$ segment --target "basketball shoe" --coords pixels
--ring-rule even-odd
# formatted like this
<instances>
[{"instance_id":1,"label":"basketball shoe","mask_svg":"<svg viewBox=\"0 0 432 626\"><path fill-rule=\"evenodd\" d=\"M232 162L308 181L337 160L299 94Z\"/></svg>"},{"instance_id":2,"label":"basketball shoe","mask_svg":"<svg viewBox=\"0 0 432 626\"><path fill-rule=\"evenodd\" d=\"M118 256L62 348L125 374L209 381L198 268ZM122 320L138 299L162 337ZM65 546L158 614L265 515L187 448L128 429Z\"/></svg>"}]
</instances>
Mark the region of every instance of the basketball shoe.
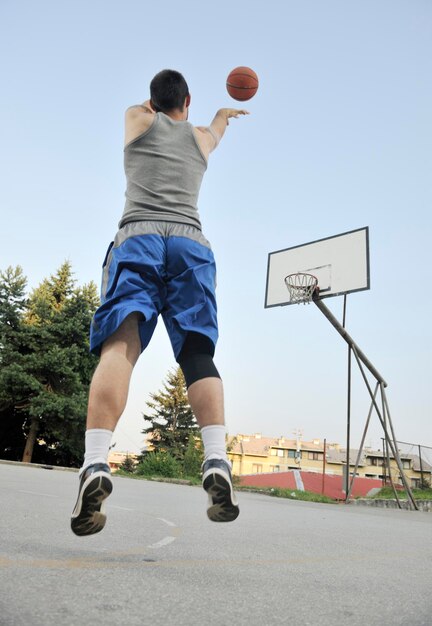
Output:
<instances>
[{"instance_id":1,"label":"basketball shoe","mask_svg":"<svg viewBox=\"0 0 432 626\"><path fill-rule=\"evenodd\" d=\"M80 478L79 491L77 501L71 517L71 528L74 533L79 536L91 535L100 532L104 527L106 522L105 505L104 500L111 494L113 487L109 465L102 463L96 463L86 467Z\"/></svg>"},{"instance_id":2,"label":"basketball shoe","mask_svg":"<svg viewBox=\"0 0 432 626\"><path fill-rule=\"evenodd\" d=\"M202 468L202 482L204 490L208 493L208 503L207 514L210 520L216 522L228 522L233 521L239 516L239 506L233 490L231 471L229 463L222 459L211 459L204 462Z\"/></svg>"}]
</instances>

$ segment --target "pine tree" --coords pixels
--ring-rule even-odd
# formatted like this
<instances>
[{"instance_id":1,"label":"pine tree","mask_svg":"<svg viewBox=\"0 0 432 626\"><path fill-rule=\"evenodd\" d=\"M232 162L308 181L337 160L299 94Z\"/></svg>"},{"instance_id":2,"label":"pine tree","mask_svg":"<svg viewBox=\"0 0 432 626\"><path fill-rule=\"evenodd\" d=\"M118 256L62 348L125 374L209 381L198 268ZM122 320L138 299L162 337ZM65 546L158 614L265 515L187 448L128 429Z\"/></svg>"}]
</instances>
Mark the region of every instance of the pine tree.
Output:
<instances>
[{"instance_id":1,"label":"pine tree","mask_svg":"<svg viewBox=\"0 0 432 626\"><path fill-rule=\"evenodd\" d=\"M146 434L153 450L159 452L168 452L179 460L183 460L191 437L195 437L198 432L198 426L188 401L185 380L181 368L177 367L174 371L172 369L168 374L162 390L149 396L153 400L146 403L154 414L143 414L145 421L151 424L142 431Z\"/></svg>"},{"instance_id":2,"label":"pine tree","mask_svg":"<svg viewBox=\"0 0 432 626\"><path fill-rule=\"evenodd\" d=\"M134 473L136 468L136 464L133 458L128 454L127 453L123 461L120 465L119 467L126 472L130 473Z\"/></svg>"},{"instance_id":3,"label":"pine tree","mask_svg":"<svg viewBox=\"0 0 432 626\"><path fill-rule=\"evenodd\" d=\"M19 415L20 410L19 405L20 395L17 389L22 386L31 389L31 383L20 364L25 335L22 321L22 317L26 309L26 292L27 281L19 265L15 268L9 267L3 272L0 271L0 453L3 458L17 458L22 451L23 441L22 422Z\"/></svg>"},{"instance_id":4,"label":"pine tree","mask_svg":"<svg viewBox=\"0 0 432 626\"><path fill-rule=\"evenodd\" d=\"M29 308L26 317L26 321L30 324L39 324L52 321L57 313L61 312L68 300L73 294L75 282L73 278L71 264L66 260L61 266L55 275L51 275L50 279L44 279L42 282L32 293L29 300Z\"/></svg>"},{"instance_id":5,"label":"pine tree","mask_svg":"<svg viewBox=\"0 0 432 626\"><path fill-rule=\"evenodd\" d=\"M76 288L70 264L66 261L56 274L45 280L31 294L29 299L24 301L22 275L10 268L4 273L0 273L0 406L0 453L3 457L68 465L78 465L82 459L88 387L97 359L89 353L88 332L92 315L98 303L96 287L93 282L82 288Z\"/></svg>"},{"instance_id":6,"label":"pine tree","mask_svg":"<svg viewBox=\"0 0 432 626\"><path fill-rule=\"evenodd\" d=\"M190 436L188 446L183 459L183 471L185 476L191 478L200 478L202 465L204 458L203 446L201 437Z\"/></svg>"}]
</instances>

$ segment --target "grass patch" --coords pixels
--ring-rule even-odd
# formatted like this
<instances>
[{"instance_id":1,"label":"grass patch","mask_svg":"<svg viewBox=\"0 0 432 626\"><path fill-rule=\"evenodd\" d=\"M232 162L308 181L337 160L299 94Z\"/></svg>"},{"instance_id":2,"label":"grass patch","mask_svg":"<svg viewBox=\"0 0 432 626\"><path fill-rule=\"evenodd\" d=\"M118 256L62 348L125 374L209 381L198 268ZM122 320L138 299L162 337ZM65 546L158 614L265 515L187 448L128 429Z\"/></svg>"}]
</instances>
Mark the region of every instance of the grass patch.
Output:
<instances>
[{"instance_id":1,"label":"grass patch","mask_svg":"<svg viewBox=\"0 0 432 626\"><path fill-rule=\"evenodd\" d=\"M414 499L419 500L432 500L432 491L431 487L426 489L411 489ZM395 499L394 490L390 487L385 487L371 497L371 499ZM398 497L401 499L407 499L407 495L405 490L397 490Z\"/></svg>"},{"instance_id":2,"label":"grass patch","mask_svg":"<svg viewBox=\"0 0 432 626\"><path fill-rule=\"evenodd\" d=\"M239 491L261 493L275 497L314 502L335 504L337 501L326 496L307 491L303 491L290 489L274 488L269 487L261 488L249 486L239 486L234 479L234 490ZM143 475L128 472L122 469L118 469L115 473L115 475L142 480L152 480L157 481L191 485L201 485L201 478L192 476L179 477L164 477L159 474L153 474Z\"/></svg>"},{"instance_id":3,"label":"grass patch","mask_svg":"<svg viewBox=\"0 0 432 626\"><path fill-rule=\"evenodd\" d=\"M236 487L236 490L241 491L248 491L262 493L275 497L312 502L327 503L335 504L336 500L323 495L312 492L298 490L278 488L273 488L269 487L265 488L261 488L245 486L240 487Z\"/></svg>"},{"instance_id":4,"label":"grass patch","mask_svg":"<svg viewBox=\"0 0 432 626\"><path fill-rule=\"evenodd\" d=\"M115 471L113 475L117 476L121 476L134 479L141 480L151 480L156 481L177 483L181 484L196 485L201 485L201 478L192 476L173 476L175 477L165 476L165 477L159 474L139 474L135 472L131 473L120 468Z\"/></svg>"}]
</instances>

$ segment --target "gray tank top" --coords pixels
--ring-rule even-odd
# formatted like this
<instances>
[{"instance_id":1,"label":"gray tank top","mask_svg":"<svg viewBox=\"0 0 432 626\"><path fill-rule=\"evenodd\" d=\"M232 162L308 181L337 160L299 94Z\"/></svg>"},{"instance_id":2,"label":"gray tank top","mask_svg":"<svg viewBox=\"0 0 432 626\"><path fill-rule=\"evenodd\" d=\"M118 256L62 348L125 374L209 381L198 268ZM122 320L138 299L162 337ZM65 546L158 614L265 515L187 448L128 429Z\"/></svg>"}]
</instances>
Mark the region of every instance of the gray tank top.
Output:
<instances>
[{"instance_id":1,"label":"gray tank top","mask_svg":"<svg viewBox=\"0 0 432 626\"><path fill-rule=\"evenodd\" d=\"M124 164L127 183L125 208L118 228L130 222L151 220L177 222L194 226L201 229L201 225L197 205L198 196L203 176L207 167L207 162L197 143L192 125L185 121L176 121L162 113L156 113L152 127L126 146L124 152Z\"/></svg>"}]
</instances>

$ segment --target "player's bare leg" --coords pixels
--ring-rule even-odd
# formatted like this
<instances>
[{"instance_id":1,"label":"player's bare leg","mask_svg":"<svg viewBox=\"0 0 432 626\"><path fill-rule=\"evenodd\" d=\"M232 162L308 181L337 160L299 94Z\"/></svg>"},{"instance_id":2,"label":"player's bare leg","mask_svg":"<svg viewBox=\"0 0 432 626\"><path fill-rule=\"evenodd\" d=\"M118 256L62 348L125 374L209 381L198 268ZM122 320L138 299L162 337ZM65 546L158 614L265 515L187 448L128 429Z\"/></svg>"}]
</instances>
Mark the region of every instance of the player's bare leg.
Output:
<instances>
[{"instance_id":1,"label":"player's bare leg","mask_svg":"<svg viewBox=\"0 0 432 626\"><path fill-rule=\"evenodd\" d=\"M203 467L203 487L207 491L209 499L207 514L211 521L226 522L235 520L239 514L239 509L232 485L231 469L226 454L224 408L223 385L222 380L217 377L208 377L195 381L188 389L188 396L190 404L201 430L204 444L205 456Z\"/></svg>"},{"instance_id":2,"label":"player's bare leg","mask_svg":"<svg viewBox=\"0 0 432 626\"><path fill-rule=\"evenodd\" d=\"M87 430L97 428L107 429L113 431L126 405L132 372L141 352L141 345L138 328L140 314L134 313L127 317L117 330L104 344L102 348L100 361L95 371L90 388L87 419Z\"/></svg>"},{"instance_id":3,"label":"player's bare leg","mask_svg":"<svg viewBox=\"0 0 432 626\"><path fill-rule=\"evenodd\" d=\"M225 422L224 413L224 405L223 384L221 379L216 377L208 377L195 381L188 389L188 399L197 421L200 428L212 425L220 425L224 426Z\"/></svg>"},{"instance_id":4,"label":"player's bare leg","mask_svg":"<svg viewBox=\"0 0 432 626\"><path fill-rule=\"evenodd\" d=\"M86 450L83 467L80 472L80 481L78 497L71 519L71 527L74 533L80 536L93 534L102 530L106 521L104 502L113 490L109 466L107 462L112 433L126 405L131 375L141 351L141 346L138 328L139 314L130 314L117 330L104 344L102 348L100 361L93 376L89 396L86 438Z\"/></svg>"}]
</instances>

